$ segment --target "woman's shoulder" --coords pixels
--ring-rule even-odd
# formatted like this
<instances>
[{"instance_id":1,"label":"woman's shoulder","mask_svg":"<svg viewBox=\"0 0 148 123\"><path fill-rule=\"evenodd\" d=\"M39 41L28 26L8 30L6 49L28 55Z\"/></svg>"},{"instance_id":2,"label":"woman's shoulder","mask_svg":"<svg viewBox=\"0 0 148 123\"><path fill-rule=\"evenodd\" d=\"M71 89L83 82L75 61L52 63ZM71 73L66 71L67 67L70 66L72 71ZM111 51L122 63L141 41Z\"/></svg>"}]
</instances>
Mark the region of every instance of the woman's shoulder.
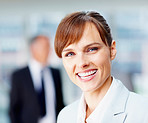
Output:
<instances>
[{"instance_id":1,"label":"woman's shoulder","mask_svg":"<svg viewBox=\"0 0 148 123\"><path fill-rule=\"evenodd\" d=\"M138 94L134 92L129 91L123 84L120 80L116 79L113 79L117 81L116 82L118 88L118 92L121 92L122 89L122 95L125 94L126 94L127 102L128 105L130 105L130 107L147 107L148 109L148 97Z\"/></svg>"},{"instance_id":2,"label":"woman's shoulder","mask_svg":"<svg viewBox=\"0 0 148 123\"><path fill-rule=\"evenodd\" d=\"M131 107L133 111L133 108L135 112L136 111L140 113L140 112L144 114L147 113L148 113L148 97L143 96L139 94L132 92L130 92L128 99L128 103L127 101L128 105L128 108L131 109Z\"/></svg>"},{"instance_id":3,"label":"woman's shoulder","mask_svg":"<svg viewBox=\"0 0 148 123\"><path fill-rule=\"evenodd\" d=\"M130 92L129 97L129 101L130 101L134 102L135 100L135 105L138 104L136 105L140 105L147 106L148 107L148 97L135 93L134 92ZM146 104L147 104L147 105L143 105Z\"/></svg>"},{"instance_id":4,"label":"woman's shoulder","mask_svg":"<svg viewBox=\"0 0 148 123\"><path fill-rule=\"evenodd\" d=\"M148 98L143 96L142 95L131 92L130 91L129 96L127 102L127 103L125 111L128 115L127 120L133 120L133 119L138 122L139 121L146 123L148 122Z\"/></svg>"},{"instance_id":5,"label":"woman's shoulder","mask_svg":"<svg viewBox=\"0 0 148 123\"><path fill-rule=\"evenodd\" d=\"M61 110L58 116L57 123L76 123L77 115L78 110L79 100L76 101L68 105Z\"/></svg>"}]
</instances>

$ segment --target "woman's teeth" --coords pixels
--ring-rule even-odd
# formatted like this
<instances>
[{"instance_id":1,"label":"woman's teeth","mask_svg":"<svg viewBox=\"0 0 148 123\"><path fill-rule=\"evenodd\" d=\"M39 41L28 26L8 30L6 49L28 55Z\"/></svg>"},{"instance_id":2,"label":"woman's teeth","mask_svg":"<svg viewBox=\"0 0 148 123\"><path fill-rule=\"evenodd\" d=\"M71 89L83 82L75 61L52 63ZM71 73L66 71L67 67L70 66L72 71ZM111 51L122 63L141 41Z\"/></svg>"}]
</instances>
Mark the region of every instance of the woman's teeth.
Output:
<instances>
[{"instance_id":1,"label":"woman's teeth","mask_svg":"<svg viewBox=\"0 0 148 123\"><path fill-rule=\"evenodd\" d=\"M82 73L78 73L78 76L82 78L87 78L91 75L95 74L97 70L93 70L91 71Z\"/></svg>"}]
</instances>

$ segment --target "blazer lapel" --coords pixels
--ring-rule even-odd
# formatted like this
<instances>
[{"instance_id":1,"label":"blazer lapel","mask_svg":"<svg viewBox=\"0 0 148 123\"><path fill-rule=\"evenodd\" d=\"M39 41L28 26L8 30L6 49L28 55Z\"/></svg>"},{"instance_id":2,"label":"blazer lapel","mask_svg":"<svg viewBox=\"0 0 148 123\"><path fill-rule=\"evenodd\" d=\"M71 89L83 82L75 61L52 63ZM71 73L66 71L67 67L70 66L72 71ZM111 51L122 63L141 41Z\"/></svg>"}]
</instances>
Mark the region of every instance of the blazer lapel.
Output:
<instances>
[{"instance_id":1,"label":"blazer lapel","mask_svg":"<svg viewBox=\"0 0 148 123\"><path fill-rule=\"evenodd\" d=\"M29 67L27 67L25 72L23 73L25 73L26 81L26 83L29 85L27 85L30 91L32 91L31 94L32 92L35 96L36 94L35 88L33 82L33 81Z\"/></svg>"},{"instance_id":2,"label":"blazer lapel","mask_svg":"<svg viewBox=\"0 0 148 123\"><path fill-rule=\"evenodd\" d=\"M107 122L116 123L124 123L125 120L127 116L127 113L125 111L126 106L128 97L129 96L129 92L122 83L118 80L115 81L119 81L118 85L116 89L116 94L112 101L111 102L109 107L106 112L104 116L103 121L102 123L109 123Z\"/></svg>"},{"instance_id":3,"label":"blazer lapel","mask_svg":"<svg viewBox=\"0 0 148 123\"><path fill-rule=\"evenodd\" d=\"M125 119L126 119L127 115L126 113L121 113L117 115L114 115L113 119L113 123L118 123L116 122L124 123Z\"/></svg>"}]
</instances>

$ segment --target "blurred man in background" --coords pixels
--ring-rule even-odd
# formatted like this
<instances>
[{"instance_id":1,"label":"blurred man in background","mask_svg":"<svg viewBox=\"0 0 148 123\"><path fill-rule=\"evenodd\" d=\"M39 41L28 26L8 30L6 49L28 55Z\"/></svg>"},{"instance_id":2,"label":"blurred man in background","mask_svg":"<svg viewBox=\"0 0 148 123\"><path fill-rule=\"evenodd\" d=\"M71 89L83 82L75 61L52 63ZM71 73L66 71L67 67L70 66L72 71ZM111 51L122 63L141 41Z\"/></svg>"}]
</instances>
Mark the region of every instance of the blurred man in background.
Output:
<instances>
[{"instance_id":1,"label":"blurred man in background","mask_svg":"<svg viewBox=\"0 0 148 123\"><path fill-rule=\"evenodd\" d=\"M57 115L59 112L64 106L63 101L61 80L60 73L58 69L52 68L47 66L48 57L50 52L50 47L49 38L43 35L39 35L31 39L30 43L31 59L28 65L28 66L16 71L12 74L12 86L10 96L10 114L11 122L14 123L56 123L56 119Z\"/></svg>"}]
</instances>

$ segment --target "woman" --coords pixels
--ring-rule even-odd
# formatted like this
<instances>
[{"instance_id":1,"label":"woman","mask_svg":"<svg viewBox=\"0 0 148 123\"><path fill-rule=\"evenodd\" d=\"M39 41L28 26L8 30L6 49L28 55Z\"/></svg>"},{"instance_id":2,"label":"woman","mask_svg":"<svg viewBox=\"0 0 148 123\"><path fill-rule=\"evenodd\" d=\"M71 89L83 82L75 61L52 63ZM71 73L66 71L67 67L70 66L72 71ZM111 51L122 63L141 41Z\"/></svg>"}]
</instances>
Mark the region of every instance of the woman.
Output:
<instances>
[{"instance_id":1,"label":"woman","mask_svg":"<svg viewBox=\"0 0 148 123\"><path fill-rule=\"evenodd\" d=\"M112 38L110 29L104 18L99 13L91 11L92 12L79 12L73 13L65 17L58 26L55 38L55 50L58 56L62 58L63 64L69 76L73 83L80 87L83 92L81 99L71 104L63 109L60 113L58 117L58 123L124 123L122 122L131 123L148 123L148 100L134 93L128 91L124 85L118 80L111 76L111 63L114 59L116 55L116 42Z\"/></svg>"}]
</instances>

